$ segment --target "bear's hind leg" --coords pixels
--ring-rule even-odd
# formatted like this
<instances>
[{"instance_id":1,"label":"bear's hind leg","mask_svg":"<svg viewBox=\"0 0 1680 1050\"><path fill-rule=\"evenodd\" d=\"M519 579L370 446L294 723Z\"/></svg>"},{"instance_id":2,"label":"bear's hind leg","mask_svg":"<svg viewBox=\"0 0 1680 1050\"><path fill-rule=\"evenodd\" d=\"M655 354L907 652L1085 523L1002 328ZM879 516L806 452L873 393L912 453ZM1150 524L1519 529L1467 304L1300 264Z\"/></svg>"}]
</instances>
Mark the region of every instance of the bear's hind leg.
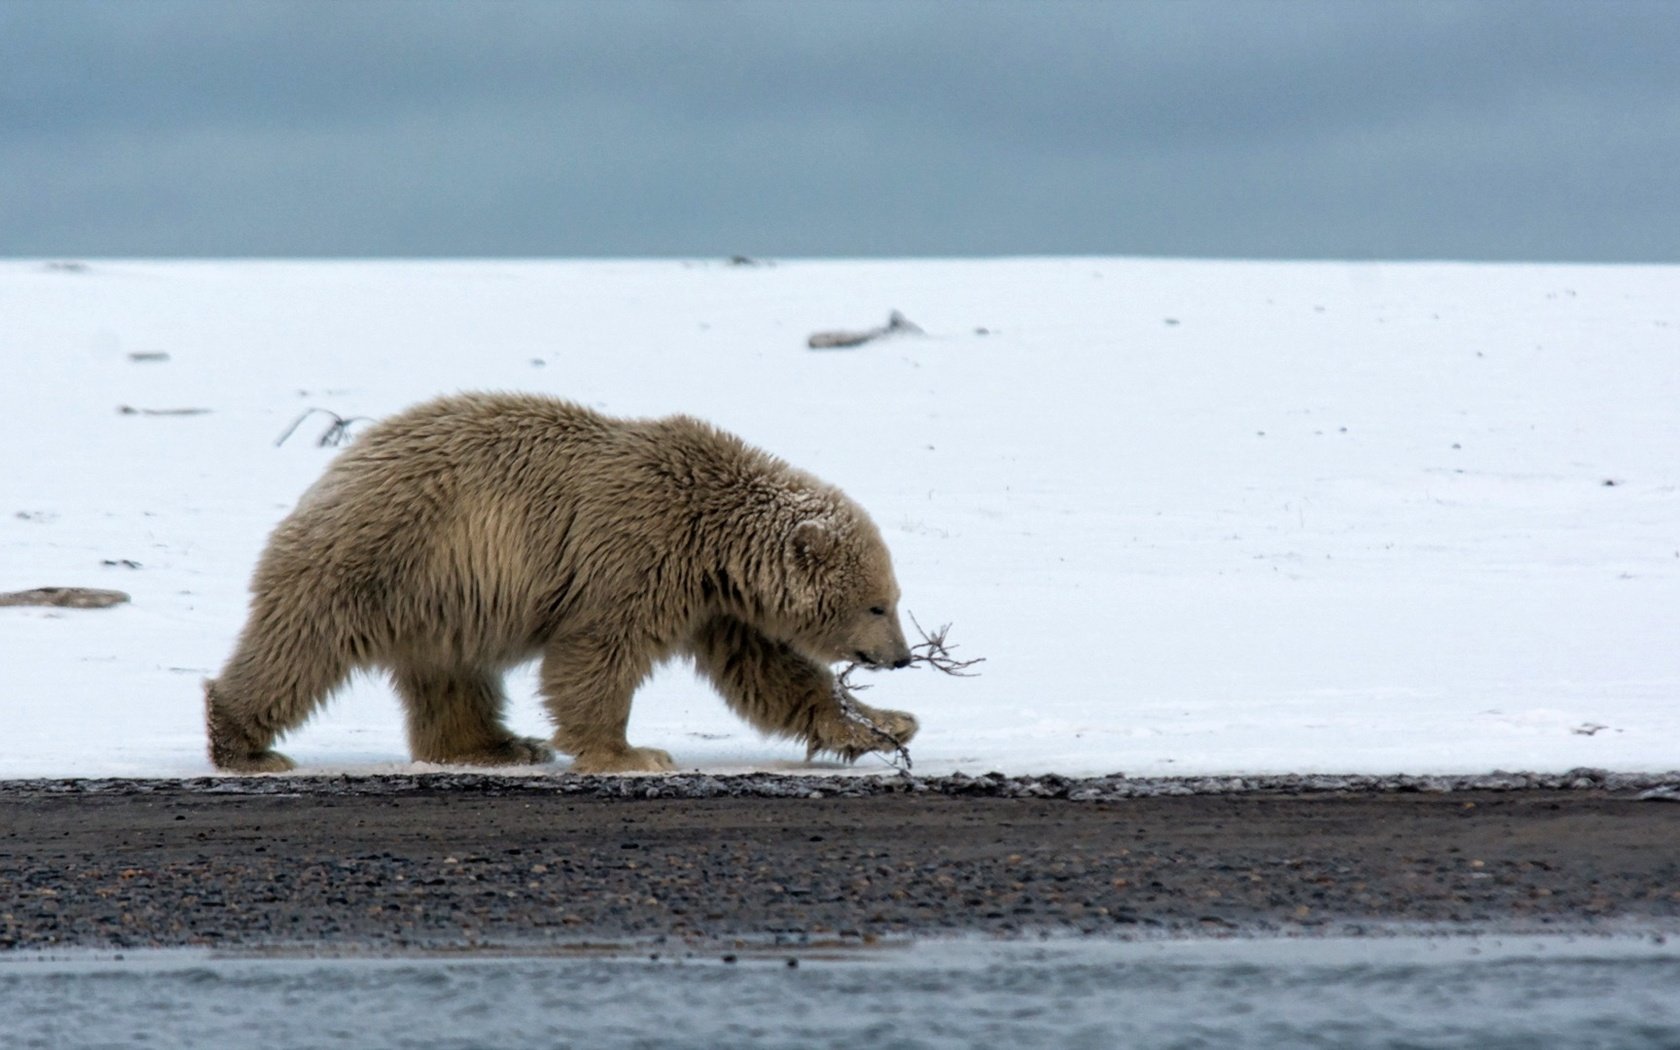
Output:
<instances>
[{"instance_id":1,"label":"bear's hind leg","mask_svg":"<svg viewBox=\"0 0 1680 1050\"><path fill-rule=\"evenodd\" d=\"M871 751L891 752L909 742L919 728L915 717L905 712L877 709L852 701L860 720L843 711L835 695L833 673L779 642L775 641L741 620L721 615L703 623L691 642L691 652L699 670L709 677L731 708L755 727L768 734L791 737L805 742L811 755L829 751L850 762Z\"/></svg>"},{"instance_id":2,"label":"bear's hind leg","mask_svg":"<svg viewBox=\"0 0 1680 1050\"><path fill-rule=\"evenodd\" d=\"M206 679L203 684L206 702L206 722L210 757L215 768L235 773L279 773L295 769L295 762L271 748L278 732L260 729L238 714L223 694L220 679Z\"/></svg>"},{"instance_id":3,"label":"bear's hind leg","mask_svg":"<svg viewBox=\"0 0 1680 1050\"><path fill-rule=\"evenodd\" d=\"M651 669L651 659L630 657L626 648L596 634L580 632L552 640L545 651L541 671L541 686L545 704L555 725L554 744L574 758L570 770L582 774L604 774L672 771L677 766L668 752L655 748L631 747L626 734L632 694Z\"/></svg>"},{"instance_id":4,"label":"bear's hind leg","mask_svg":"<svg viewBox=\"0 0 1680 1050\"><path fill-rule=\"evenodd\" d=\"M295 767L291 759L272 749L277 738L305 722L349 672L348 647L311 622L298 624L277 614L273 602L260 601L219 678L204 681L209 756L218 769L241 773L282 773Z\"/></svg>"},{"instance_id":5,"label":"bear's hind leg","mask_svg":"<svg viewBox=\"0 0 1680 1050\"><path fill-rule=\"evenodd\" d=\"M394 684L404 701L411 752L416 761L483 766L535 764L551 761L555 752L542 740L515 736L501 720L505 702L499 675L489 671L400 667L393 674Z\"/></svg>"}]
</instances>

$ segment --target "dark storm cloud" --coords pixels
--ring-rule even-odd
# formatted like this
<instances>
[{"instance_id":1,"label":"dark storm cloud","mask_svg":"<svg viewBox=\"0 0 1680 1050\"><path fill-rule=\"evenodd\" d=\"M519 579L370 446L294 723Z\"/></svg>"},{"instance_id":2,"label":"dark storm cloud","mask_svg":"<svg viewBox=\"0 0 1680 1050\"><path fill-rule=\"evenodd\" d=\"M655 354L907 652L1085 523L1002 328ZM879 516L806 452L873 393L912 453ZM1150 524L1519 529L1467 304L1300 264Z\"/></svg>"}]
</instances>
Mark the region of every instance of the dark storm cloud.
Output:
<instances>
[{"instance_id":1,"label":"dark storm cloud","mask_svg":"<svg viewBox=\"0 0 1680 1050\"><path fill-rule=\"evenodd\" d=\"M0 254L403 254L590 255L1095 253L1680 260L1680 213L1670 201L1680 153L1680 19L1668 3L1493 2L835 3L205 3L0 0Z\"/></svg>"}]
</instances>

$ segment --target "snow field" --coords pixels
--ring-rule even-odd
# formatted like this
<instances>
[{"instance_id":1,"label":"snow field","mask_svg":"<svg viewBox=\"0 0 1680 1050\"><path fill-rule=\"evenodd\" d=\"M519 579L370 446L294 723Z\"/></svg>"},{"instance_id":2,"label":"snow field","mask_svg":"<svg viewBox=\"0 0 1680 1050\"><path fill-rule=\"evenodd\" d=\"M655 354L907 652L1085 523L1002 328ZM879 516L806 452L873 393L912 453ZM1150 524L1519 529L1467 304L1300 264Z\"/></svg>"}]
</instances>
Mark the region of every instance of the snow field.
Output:
<instances>
[{"instance_id":1,"label":"snow field","mask_svg":"<svg viewBox=\"0 0 1680 1050\"><path fill-rule=\"evenodd\" d=\"M0 592L53 584L122 588L134 602L109 610L0 609L0 777L206 774L199 680L216 672L242 622L246 581L267 533L334 453L315 444L331 418L310 416L282 446L275 441L307 408L375 418L441 393L470 389L540 390L623 415L699 414L843 487L873 513L894 551L907 608L930 628L950 621L958 655L986 657L980 678L953 680L924 669L874 677L866 701L917 713L916 771L1154 775L1295 772L1418 773L1680 768L1680 267L1021 260L725 263L719 262L90 262L81 270L24 260L0 266ZM636 699L630 737L708 772L807 768L798 744L760 739L681 666L664 669ZM283 747L309 771L409 769L397 703L381 680L359 679ZM926 331L845 350L807 350L812 331L878 326L895 307ZM525 733L547 733L528 669L510 676L511 721Z\"/></svg>"}]
</instances>

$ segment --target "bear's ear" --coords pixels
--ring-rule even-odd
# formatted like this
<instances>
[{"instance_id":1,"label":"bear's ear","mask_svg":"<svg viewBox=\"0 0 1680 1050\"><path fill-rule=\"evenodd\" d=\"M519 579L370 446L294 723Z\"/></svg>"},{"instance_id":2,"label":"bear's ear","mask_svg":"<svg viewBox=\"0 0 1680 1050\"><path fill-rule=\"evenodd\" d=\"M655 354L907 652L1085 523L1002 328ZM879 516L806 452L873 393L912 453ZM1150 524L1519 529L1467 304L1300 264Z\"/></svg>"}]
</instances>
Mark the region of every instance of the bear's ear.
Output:
<instances>
[{"instance_id":1,"label":"bear's ear","mask_svg":"<svg viewBox=\"0 0 1680 1050\"><path fill-rule=\"evenodd\" d=\"M833 530L822 522L814 519L808 519L799 523L792 532L791 549L797 560L806 564L814 564L822 562L833 548L835 540Z\"/></svg>"}]
</instances>

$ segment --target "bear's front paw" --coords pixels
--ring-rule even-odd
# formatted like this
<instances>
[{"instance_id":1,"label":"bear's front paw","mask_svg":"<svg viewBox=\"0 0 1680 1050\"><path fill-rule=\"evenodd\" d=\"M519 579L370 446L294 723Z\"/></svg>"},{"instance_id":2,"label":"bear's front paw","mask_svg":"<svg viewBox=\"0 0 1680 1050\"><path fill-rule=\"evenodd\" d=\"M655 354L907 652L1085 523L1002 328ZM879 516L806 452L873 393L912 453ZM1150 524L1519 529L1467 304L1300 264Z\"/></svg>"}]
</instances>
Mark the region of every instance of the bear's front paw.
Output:
<instances>
[{"instance_id":1,"label":"bear's front paw","mask_svg":"<svg viewBox=\"0 0 1680 1050\"><path fill-rule=\"evenodd\" d=\"M620 748L583 751L573 759L570 771L581 774L607 774L674 771L677 767L669 753L661 749L624 746Z\"/></svg>"},{"instance_id":2,"label":"bear's front paw","mask_svg":"<svg viewBox=\"0 0 1680 1050\"><path fill-rule=\"evenodd\" d=\"M538 738L511 736L486 748L435 759L443 763L478 766L501 766L543 764L553 760L555 752L547 742Z\"/></svg>"},{"instance_id":3,"label":"bear's front paw","mask_svg":"<svg viewBox=\"0 0 1680 1050\"><path fill-rule=\"evenodd\" d=\"M832 753L851 763L868 752L895 752L906 745L915 735L919 727L916 718L906 712L873 708L853 700L850 712L837 709L832 719L819 724L808 743L807 761L824 751Z\"/></svg>"}]
</instances>

